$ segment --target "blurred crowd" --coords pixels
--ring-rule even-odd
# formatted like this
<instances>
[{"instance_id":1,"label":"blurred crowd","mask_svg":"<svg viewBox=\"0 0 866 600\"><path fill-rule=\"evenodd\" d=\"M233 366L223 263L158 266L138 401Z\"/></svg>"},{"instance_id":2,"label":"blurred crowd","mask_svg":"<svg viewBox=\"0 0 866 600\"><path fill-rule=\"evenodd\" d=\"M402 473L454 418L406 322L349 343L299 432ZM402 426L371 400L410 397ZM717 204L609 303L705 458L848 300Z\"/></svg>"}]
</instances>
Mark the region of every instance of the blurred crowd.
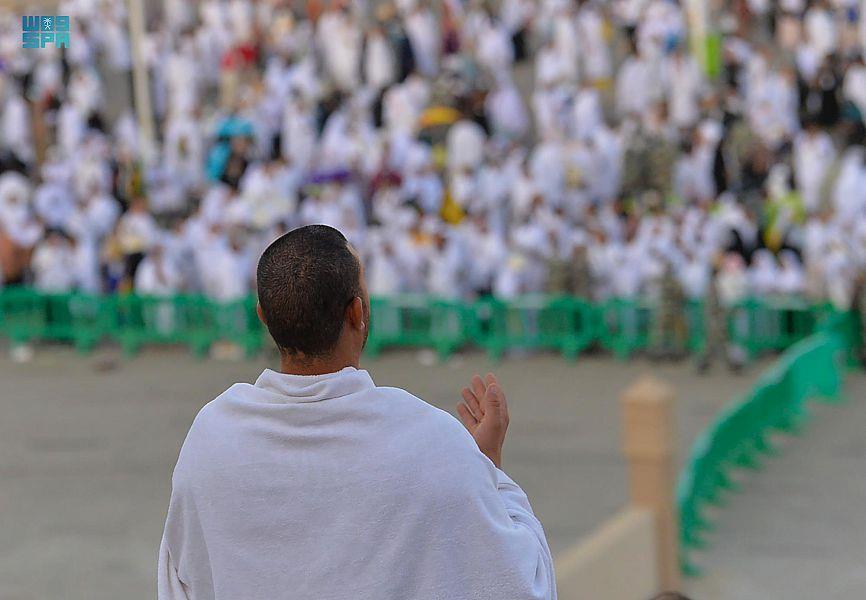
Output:
<instances>
[{"instance_id":1,"label":"blurred crowd","mask_svg":"<svg viewBox=\"0 0 866 600\"><path fill-rule=\"evenodd\" d=\"M727 303L749 296L797 295L851 307L866 271L866 155L863 148L866 111L865 29L857 0L709 0L697 16L676 0L461 0L329 1L241 0L167 1L149 5L140 53L147 75L155 135L133 109L133 61L126 3L119 0L61 0L56 13L72 16L70 48L21 49L20 15L6 12L0 20L0 285L26 283L46 291L172 293L200 291L217 300L234 300L252 291L259 252L280 233L306 223L326 223L342 230L364 259L371 294L427 293L447 298L506 297L539 292L577 294L591 299L653 297L674 285L686 299L716 293Z\"/></svg>"}]
</instances>

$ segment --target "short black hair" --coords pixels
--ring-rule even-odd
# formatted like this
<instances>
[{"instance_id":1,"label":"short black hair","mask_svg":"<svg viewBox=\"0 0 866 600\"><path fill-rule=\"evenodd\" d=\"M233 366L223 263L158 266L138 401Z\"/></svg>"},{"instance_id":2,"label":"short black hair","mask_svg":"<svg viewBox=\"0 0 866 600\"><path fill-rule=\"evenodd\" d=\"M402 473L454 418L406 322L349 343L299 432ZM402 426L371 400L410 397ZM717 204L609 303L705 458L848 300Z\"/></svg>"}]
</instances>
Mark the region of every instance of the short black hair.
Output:
<instances>
[{"instance_id":1,"label":"short black hair","mask_svg":"<svg viewBox=\"0 0 866 600\"><path fill-rule=\"evenodd\" d=\"M335 348L342 331L346 307L354 298L361 295L360 264L344 236L337 229L324 225L310 225L295 229L281 236L266 249L259 260L257 270L257 294L267 328L281 352L313 358L326 356Z\"/></svg>"}]
</instances>

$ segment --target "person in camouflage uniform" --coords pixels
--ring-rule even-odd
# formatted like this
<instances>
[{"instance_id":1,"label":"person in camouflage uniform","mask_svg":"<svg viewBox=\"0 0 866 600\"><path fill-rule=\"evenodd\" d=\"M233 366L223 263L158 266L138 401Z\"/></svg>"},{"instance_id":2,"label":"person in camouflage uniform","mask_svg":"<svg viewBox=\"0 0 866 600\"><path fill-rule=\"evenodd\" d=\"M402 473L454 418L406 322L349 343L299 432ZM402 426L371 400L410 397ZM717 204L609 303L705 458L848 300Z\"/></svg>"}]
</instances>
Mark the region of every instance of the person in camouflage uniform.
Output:
<instances>
[{"instance_id":1,"label":"person in camouflage uniform","mask_svg":"<svg viewBox=\"0 0 866 600\"><path fill-rule=\"evenodd\" d=\"M565 294L585 299L591 299L593 283L586 246L577 243L573 248L571 256L567 259L554 258L549 260L547 266L548 272L546 290L551 295Z\"/></svg>"},{"instance_id":2,"label":"person in camouflage uniform","mask_svg":"<svg viewBox=\"0 0 866 600\"><path fill-rule=\"evenodd\" d=\"M708 287L704 298L703 307L704 342L703 348L698 358L697 367L698 372L703 373L709 370L710 366L717 356L724 353L728 335L727 326L727 314L721 303L716 282L718 269L714 268L710 276Z\"/></svg>"},{"instance_id":3,"label":"person in camouflage uniform","mask_svg":"<svg viewBox=\"0 0 866 600\"><path fill-rule=\"evenodd\" d=\"M854 299L853 308L857 311L859 327L859 358L863 366L866 367L866 268L860 274Z\"/></svg>"},{"instance_id":4,"label":"person in camouflage uniform","mask_svg":"<svg viewBox=\"0 0 866 600\"><path fill-rule=\"evenodd\" d=\"M686 302L684 291L671 261L667 260L662 274L659 280L658 297L658 304L653 325L651 354L655 357L661 359L672 359L680 357L684 351L684 336L685 328L683 319Z\"/></svg>"},{"instance_id":5,"label":"person in camouflage uniform","mask_svg":"<svg viewBox=\"0 0 866 600\"><path fill-rule=\"evenodd\" d=\"M722 258L718 258L714 265L709 281L703 304L704 346L697 359L697 371L702 374L708 371L717 357L722 356L731 371L736 372L742 369L743 364L742 349L731 343L728 327L729 311L722 301L718 284L719 264Z\"/></svg>"},{"instance_id":6,"label":"person in camouflage uniform","mask_svg":"<svg viewBox=\"0 0 866 600\"><path fill-rule=\"evenodd\" d=\"M588 300L592 299L592 291L594 283L589 261L588 251L586 246L580 244L573 247L571 261L569 265L568 282L569 293L576 297Z\"/></svg>"},{"instance_id":7,"label":"person in camouflage uniform","mask_svg":"<svg viewBox=\"0 0 866 600\"><path fill-rule=\"evenodd\" d=\"M670 195L673 178L673 171L678 153L678 147L660 131L642 124L627 143L623 158L621 195L625 198L640 196L644 191L653 190L658 192L664 200ZM663 106L658 106L653 110L664 111Z\"/></svg>"},{"instance_id":8,"label":"person in camouflage uniform","mask_svg":"<svg viewBox=\"0 0 866 600\"><path fill-rule=\"evenodd\" d=\"M555 256L547 261L547 277L545 290L548 294L555 295L560 295L568 293L569 284L568 277L569 265L567 261Z\"/></svg>"}]
</instances>

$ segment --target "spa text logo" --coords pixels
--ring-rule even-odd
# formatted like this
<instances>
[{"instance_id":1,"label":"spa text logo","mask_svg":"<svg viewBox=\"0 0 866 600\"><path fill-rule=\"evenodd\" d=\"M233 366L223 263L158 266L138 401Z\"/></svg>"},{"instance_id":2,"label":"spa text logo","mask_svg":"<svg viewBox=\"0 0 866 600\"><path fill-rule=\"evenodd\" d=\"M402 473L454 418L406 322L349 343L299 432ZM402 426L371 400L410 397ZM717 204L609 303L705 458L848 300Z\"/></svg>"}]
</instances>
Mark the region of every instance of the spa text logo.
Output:
<instances>
[{"instance_id":1,"label":"spa text logo","mask_svg":"<svg viewBox=\"0 0 866 600\"><path fill-rule=\"evenodd\" d=\"M68 15L32 16L24 15L22 19L22 48L45 48L47 44L53 43L58 48L68 48L70 37L70 19Z\"/></svg>"}]
</instances>

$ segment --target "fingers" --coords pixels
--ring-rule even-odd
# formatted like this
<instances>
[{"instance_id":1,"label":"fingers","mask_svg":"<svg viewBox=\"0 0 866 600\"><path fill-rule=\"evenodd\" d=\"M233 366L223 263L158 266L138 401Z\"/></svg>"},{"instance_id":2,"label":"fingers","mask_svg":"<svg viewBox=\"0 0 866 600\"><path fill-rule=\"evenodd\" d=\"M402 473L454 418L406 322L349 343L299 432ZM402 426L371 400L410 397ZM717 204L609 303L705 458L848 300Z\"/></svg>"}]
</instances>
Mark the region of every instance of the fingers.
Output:
<instances>
[{"instance_id":1,"label":"fingers","mask_svg":"<svg viewBox=\"0 0 866 600\"><path fill-rule=\"evenodd\" d=\"M466 404L462 403L457 403L457 410L462 422L467 429L471 431L478 425L478 421L473 415L470 411Z\"/></svg>"},{"instance_id":2,"label":"fingers","mask_svg":"<svg viewBox=\"0 0 866 600\"><path fill-rule=\"evenodd\" d=\"M464 387L461 392L461 394L466 405L475 419L480 420L484 414L480 404L479 399L469 388Z\"/></svg>"},{"instance_id":3,"label":"fingers","mask_svg":"<svg viewBox=\"0 0 866 600\"><path fill-rule=\"evenodd\" d=\"M487 387L487 390L482 401L482 405L484 406L485 412L492 411L499 412L502 404L501 400L503 395L500 388L497 384L493 384Z\"/></svg>"},{"instance_id":4,"label":"fingers","mask_svg":"<svg viewBox=\"0 0 866 600\"><path fill-rule=\"evenodd\" d=\"M480 401L484 397L486 390L486 386L484 382L479 375L475 374L472 379L470 385L472 391L476 397Z\"/></svg>"},{"instance_id":5,"label":"fingers","mask_svg":"<svg viewBox=\"0 0 866 600\"><path fill-rule=\"evenodd\" d=\"M500 386L496 383L495 387L500 403L500 417L502 421L503 430L507 428L510 420L509 411L506 396L504 392Z\"/></svg>"},{"instance_id":6,"label":"fingers","mask_svg":"<svg viewBox=\"0 0 866 600\"><path fill-rule=\"evenodd\" d=\"M494 411L498 416L503 427L507 427L509 420L508 408L505 394L494 375L489 372L486 377L487 389L485 400L482 404L486 410Z\"/></svg>"}]
</instances>

